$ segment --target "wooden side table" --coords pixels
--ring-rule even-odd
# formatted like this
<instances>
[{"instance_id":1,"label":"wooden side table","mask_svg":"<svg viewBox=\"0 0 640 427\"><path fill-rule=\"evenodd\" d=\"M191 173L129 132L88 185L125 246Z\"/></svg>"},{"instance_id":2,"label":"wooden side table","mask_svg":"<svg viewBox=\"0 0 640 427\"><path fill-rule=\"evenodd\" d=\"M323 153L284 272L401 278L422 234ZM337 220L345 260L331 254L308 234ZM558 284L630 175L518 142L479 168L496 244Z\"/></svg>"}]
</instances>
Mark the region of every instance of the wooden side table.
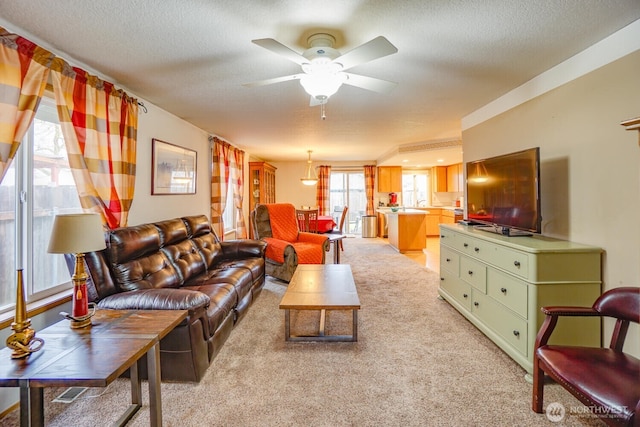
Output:
<instances>
[{"instance_id":1,"label":"wooden side table","mask_svg":"<svg viewBox=\"0 0 640 427\"><path fill-rule=\"evenodd\" d=\"M5 348L0 351L0 387L20 387L20 426L44 426L44 412L43 387L105 387L130 368L132 403L116 423L121 426L127 423L142 405L141 379L138 374L138 360L146 354L148 373L151 426L162 426L162 416L160 380L160 340L188 316L186 310L98 310L93 318L91 327L80 329L70 329L68 320L63 320L35 334L45 341L43 349L23 359L15 360L10 358L11 349Z\"/></svg>"}]
</instances>

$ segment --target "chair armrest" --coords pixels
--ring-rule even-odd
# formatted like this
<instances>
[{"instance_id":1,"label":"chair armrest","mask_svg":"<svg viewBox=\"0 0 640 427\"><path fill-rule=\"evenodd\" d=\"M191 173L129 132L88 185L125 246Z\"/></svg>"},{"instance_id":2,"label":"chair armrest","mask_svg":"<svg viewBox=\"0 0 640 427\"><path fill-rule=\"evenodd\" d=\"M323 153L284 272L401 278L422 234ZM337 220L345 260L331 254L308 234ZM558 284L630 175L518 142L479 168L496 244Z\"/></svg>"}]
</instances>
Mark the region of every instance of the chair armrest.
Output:
<instances>
[{"instance_id":1,"label":"chair armrest","mask_svg":"<svg viewBox=\"0 0 640 427\"><path fill-rule=\"evenodd\" d=\"M547 307L542 307L541 310L546 316L544 321L538 333L536 338L534 350L547 344L549 339L557 324L558 318L561 316L575 317L602 316L598 311L591 307L552 306Z\"/></svg>"},{"instance_id":2,"label":"chair armrest","mask_svg":"<svg viewBox=\"0 0 640 427\"><path fill-rule=\"evenodd\" d=\"M561 306L552 306L548 307L542 307L541 310L545 315L552 316L601 316L601 314L592 307L583 307Z\"/></svg>"},{"instance_id":3,"label":"chair armrest","mask_svg":"<svg viewBox=\"0 0 640 427\"><path fill-rule=\"evenodd\" d=\"M303 242L315 243L320 245L324 245L324 244L328 239L328 237L322 234L313 233L305 232L299 232L298 237L298 241Z\"/></svg>"},{"instance_id":4,"label":"chair armrest","mask_svg":"<svg viewBox=\"0 0 640 427\"><path fill-rule=\"evenodd\" d=\"M263 239L267 246L265 253L265 257L279 263L284 263L286 253L295 253L293 246L288 242L283 240L267 237Z\"/></svg>"},{"instance_id":5,"label":"chair armrest","mask_svg":"<svg viewBox=\"0 0 640 427\"><path fill-rule=\"evenodd\" d=\"M203 309L209 306L210 302L210 298L205 294L201 292L193 290L181 289L157 288L158 289L146 289L123 292L111 295L98 302L97 307L104 309L154 310L189 310L190 315L198 309Z\"/></svg>"}]
</instances>

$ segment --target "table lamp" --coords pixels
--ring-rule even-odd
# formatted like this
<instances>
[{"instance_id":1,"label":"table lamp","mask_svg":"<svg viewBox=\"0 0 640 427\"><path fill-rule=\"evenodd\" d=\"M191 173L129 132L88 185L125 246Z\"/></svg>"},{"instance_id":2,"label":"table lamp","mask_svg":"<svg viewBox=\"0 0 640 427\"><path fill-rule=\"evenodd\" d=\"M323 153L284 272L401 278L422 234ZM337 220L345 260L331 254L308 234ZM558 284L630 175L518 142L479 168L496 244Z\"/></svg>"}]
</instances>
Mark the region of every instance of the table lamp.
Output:
<instances>
[{"instance_id":1,"label":"table lamp","mask_svg":"<svg viewBox=\"0 0 640 427\"><path fill-rule=\"evenodd\" d=\"M92 313L89 313L87 289L86 284L88 276L84 269L84 253L101 250L106 247L101 218L99 214L63 214L55 217L48 249L49 253L65 254L70 253L75 254L75 266L72 278L73 285L72 314L67 316L71 321L70 328L82 328L90 325Z\"/></svg>"}]
</instances>

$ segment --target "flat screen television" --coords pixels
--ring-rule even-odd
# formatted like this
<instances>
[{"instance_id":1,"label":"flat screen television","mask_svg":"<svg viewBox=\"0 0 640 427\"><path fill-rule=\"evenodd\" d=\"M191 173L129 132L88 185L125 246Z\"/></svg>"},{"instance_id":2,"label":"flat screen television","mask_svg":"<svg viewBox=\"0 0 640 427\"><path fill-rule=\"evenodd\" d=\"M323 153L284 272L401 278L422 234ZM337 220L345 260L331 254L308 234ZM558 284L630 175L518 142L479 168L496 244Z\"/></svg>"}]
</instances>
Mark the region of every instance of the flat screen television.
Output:
<instances>
[{"instance_id":1,"label":"flat screen television","mask_svg":"<svg viewBox=\"0 0 640 427\"><path fill-rule=\"evenodd\" d=\"M540 174L539 147L466 163L466 187L467 221L472 224L477 224L478 228L509 236L526 235L533 233L541 233Z\"/></svg>"}]
</instances>

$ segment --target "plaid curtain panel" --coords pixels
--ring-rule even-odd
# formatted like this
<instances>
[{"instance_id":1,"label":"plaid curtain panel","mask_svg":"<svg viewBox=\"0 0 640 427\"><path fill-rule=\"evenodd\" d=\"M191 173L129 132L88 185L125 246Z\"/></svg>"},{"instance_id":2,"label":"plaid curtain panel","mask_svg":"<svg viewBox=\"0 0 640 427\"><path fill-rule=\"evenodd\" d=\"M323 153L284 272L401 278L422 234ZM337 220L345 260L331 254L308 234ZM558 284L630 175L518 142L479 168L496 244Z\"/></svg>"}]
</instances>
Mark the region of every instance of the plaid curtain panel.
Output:
<instances>
[{"instance_id":1,"label":"plaid curtain panel","mask_svg":"<svg viewBox=\"0 0 640 427\"><path fill-rule=\"evenodd\" d=\"M0 183L6 173L25 134L32 122L36 111L44 92L49 72L49 67L54 55L23 38L11 33L0 27Z\"/></svg>"},{"instance_id":2,"label":"plaid curtain panel","mask_svg":"<svg viewBox=\"0 0 640 427\"><path fill-rule=\"evenodd\" d=\"M212 160L211 193L211 225L221 240L224 240L224 231L223 214L226 204L227 187L229 180L230 169L229 166L229 152L230 144L216 137L213 137Z\"/></svg>"},{"instance_id":3,"label":"plaid curtain panel","mask_svg":"<svg viewBox=\"0 0 640 427\"><path fill-rule=\"evenodd\" d=\"M375 176L376 165L364 165L365 185L365 191L367 203L366 210L366 215L375 215L374 202Z\"/></svg>"},{"instance_id":4,"label":"plaid curtain panel","mask_svg":"<svg viewBox=\"0 0 640 427\"><path fill-rule=\"evenodd\" d=\"M330 207L330 178L331 166L322 165L317 169L319 170L317 187L316 188L316 203L319 209L319 215L331 215Z\"/></svg>"},{"instance_id":5,"label":"plaid curtain panel","mask_svg":"<svg viewBox=\"0 0 640 427\"><path fill-rule=\"evenodd\" d=\"M115 89L113 85L68 64L59 58L55 58L51 70L51 75L59 117L73 176L77 186L82 207L86 211L94 212L102 215L104 224L111 229L127 225L128 214L133 199L136 169L136 146L138 111L137 100L126 95L123 91Z\"/></svg>"}]
</instances>

